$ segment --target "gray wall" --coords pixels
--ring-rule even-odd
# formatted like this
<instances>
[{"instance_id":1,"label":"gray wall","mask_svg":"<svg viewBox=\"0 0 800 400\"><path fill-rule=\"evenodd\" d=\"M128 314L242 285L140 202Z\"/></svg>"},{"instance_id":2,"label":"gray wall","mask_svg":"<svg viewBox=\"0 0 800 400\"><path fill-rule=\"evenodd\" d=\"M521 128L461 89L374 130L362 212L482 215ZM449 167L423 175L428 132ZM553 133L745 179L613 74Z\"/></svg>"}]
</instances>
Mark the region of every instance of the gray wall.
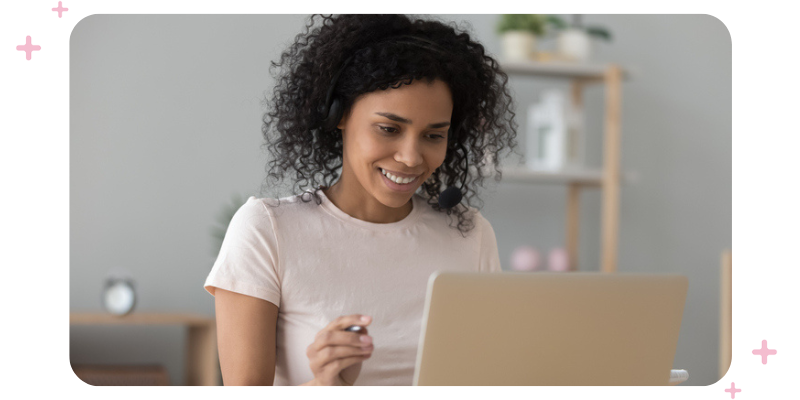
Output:
<instances>
[{"instance_id":1,"label":"gray wall","mask_svg":"<svg viewBox=\"0 0 800 400\"><path fill-rule=\"evenodd\" d=\"M261 149L261 98L274 85L267 66L304 26L305 15L140 15L93 15L81 21L72 33L70 64L70 176L70 311L103 311L99 300L103 281L110 269L123 268L132 273L140 294L136 311L214 314L213 298L201 288L215 257L210 228L232 194L258 194L267 158ZM635 76L623 85L622 126L622 168L639 174L638 182L622 188L618 270L625 272L674 273L689 276L690 285L674 367L690 371L689 385L708 385L718 380L719 252L731 246L731 41L726 27L714 17L701 15L589 15L584 22L606 26L614 33L614 43L595 46L597 62L615 62L635 70ZM565 187L491 182L482 196L485 206L482 211L495 227L503 267L508 269L510 252L526 243L544 250L564 244ZM71 327L70 354L72 363L162 363L168 367L173 384L183 384L184 331L177 327ZM580 250L581 270L598 271L600 255L600 191L589 190L582 196ZM601 165L603 88L593 87L587 89L588 165ZM524 152L525 108L543 87L564 86L562 81L512 77L511 84L518 107L520 153ZM444 20L464 21L491 54L500 55L499 39L494 33L496 15L445 15Z\"/></svg>"}]
</instances>

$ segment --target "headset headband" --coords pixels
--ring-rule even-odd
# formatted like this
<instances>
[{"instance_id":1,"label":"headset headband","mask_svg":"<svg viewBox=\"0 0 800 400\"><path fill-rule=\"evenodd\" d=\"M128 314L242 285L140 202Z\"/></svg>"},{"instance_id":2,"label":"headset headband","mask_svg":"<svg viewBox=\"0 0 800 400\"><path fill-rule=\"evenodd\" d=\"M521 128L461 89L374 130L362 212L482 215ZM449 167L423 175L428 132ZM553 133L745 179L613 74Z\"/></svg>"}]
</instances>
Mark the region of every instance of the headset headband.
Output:
<instances>
[{"instance_id":1,"label":"headset headband","mask_svg":"<svg viewBox=\"0 0 800 400\"><path fill-rule=\"evenodd\" d=\"M341 102L334 100L335 106L332 102L333 93L339 78L342 72L350 62L356 53L354 52L345 59L332 79L326 94L325 103L319 107L320 113L325 116L323 121L320 126L326 130L332 130L340 117L341 107ZM447 54L448 52L440 45L429 39L412 35L405 34L401 35L391 36L374 43L378 44L390 41L397 43L404 43L424 48L440 54Z\"/></svg>"}]
</instances>

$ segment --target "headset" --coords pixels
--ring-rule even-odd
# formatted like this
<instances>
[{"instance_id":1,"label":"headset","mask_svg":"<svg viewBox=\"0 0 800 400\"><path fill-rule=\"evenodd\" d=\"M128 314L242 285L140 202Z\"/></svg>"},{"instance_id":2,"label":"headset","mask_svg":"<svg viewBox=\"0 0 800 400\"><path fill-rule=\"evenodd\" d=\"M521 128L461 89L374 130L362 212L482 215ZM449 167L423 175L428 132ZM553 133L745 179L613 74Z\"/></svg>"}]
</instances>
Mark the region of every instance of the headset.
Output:
<instances>
[{"instance_id":1,"label":"headset","mask_svg":"<svg viewBox=\"0 0 800 400\"><path fill-rule=\"evenodd\" d=\"M352 59L354 55L350 55L344 62L333 78L326 95L325 103L321 105L319 111L325 117L317 128L321 127L326 132L334 130L343 116L343 102L338 97L331 100L338 79L342 72Z\"/></svg>"}]
</instances>

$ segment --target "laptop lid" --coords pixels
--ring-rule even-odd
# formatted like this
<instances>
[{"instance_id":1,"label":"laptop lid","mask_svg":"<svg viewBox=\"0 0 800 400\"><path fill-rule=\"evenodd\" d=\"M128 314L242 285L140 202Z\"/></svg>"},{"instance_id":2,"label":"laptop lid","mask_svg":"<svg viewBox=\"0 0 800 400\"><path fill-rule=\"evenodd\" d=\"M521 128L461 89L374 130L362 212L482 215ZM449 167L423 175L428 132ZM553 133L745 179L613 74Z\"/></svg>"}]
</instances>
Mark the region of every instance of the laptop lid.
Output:
<instances>
[{"instance_id":1,"label":"laptop lid","mask_svg":"<svg viewBox=\"0 0 800 400\"><path fill-rule=\"evenodd\" d=\"M688 284L686 276L588 272L507 272L492 274L472 272L438 272L429 277L413 385L462 385L466 386L521 385L668 385L677 343Z\"/></svg>"}]
</instances>

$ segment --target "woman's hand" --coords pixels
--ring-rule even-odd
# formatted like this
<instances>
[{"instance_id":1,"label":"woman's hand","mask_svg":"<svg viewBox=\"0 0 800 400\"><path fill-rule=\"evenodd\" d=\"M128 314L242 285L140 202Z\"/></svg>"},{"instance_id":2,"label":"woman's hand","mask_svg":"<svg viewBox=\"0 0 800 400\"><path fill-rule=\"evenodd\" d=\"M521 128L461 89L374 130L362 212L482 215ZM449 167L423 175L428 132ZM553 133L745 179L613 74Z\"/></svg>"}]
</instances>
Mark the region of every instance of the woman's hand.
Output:
<instances>
[{"instance_id":1,"label":"woman's hand","mask_svg":"<svg viewBox=\"0 0 800 400\"><path fill-rule=\"evenodd\" d=\"M366 328L372 321L369 316L365 322L360 314L345 316L340 316L316 334L315 340L307 349L307 354L314 377L317 385L354 385L361 369L362 361L370 357L373 349L372 338L368 336ZM353 325L363 326L363 333L359 333L344 331L344 329Z\"/></svg>"}]
</instances>

